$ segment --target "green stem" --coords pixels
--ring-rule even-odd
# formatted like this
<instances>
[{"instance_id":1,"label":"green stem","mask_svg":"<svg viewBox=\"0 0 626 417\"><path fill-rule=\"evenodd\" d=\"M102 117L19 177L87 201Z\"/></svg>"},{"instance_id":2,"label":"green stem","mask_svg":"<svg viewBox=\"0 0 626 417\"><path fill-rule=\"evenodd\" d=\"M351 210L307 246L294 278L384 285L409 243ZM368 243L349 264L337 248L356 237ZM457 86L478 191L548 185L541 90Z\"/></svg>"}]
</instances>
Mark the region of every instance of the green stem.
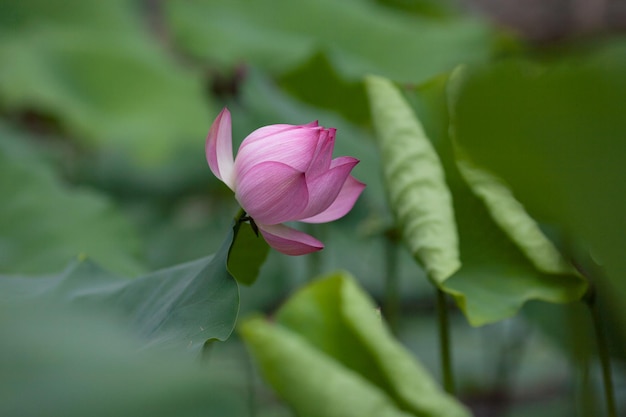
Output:
<instances>
[{"instance_id":1,"label":"green stem","mask_svg":"<svg viewBox=\"0 0 626 417\"><path fill-rule=\"evenodd\" d=\"M437 288L437 309L440 345L440 350L441 368L443 379L444 390L450 394L454 395L455 391L455 385L451 362L450 338L449 319L446 298L446 294L441 290Z\"/></svg>"},{"instance_id":2,"label":"green stem","mask_svg":"<svg viewBox=\"0 0 626 417\"><path fill-rule=\"evenodd\" d=\"M235 240L240 229L242 223L245 222L246 218L246 212L242 209L244 208L240 208L240 209L234 217L233 234L233 241Z\"/></svg>"},{"instance_id":3,"label":"green stem","mask_svg":"<svg viewBox=\"0 0 626 417\"><path fill-rule=\"evenodd\" d=\"M573 365L575 365L574 393L574 399L578 407L580 417L594 417L597 409L597 404L595 393L592 387L590 376L591 358L592 354L591 349L591 325L587 320L586 312L582 304L580 305L574 304L565 308L566 314L566 323L568 330L568 336L566 342L571 352ZM584 323L584 332L581 332L581 323Z\"/></svg>"},{"instance_id":4,"label":"green stem","mask_svg":"<svg viewBox=\"0 0 626 417\"><path fill-rule=\"evenodd\" d=\"M591 386L590 375L590 359L588 351L584 358L580 358L579 381L579 388L578 386L581 415L585 417L593 417L596 409L596 404Z\"/></svg>"},{"instance_id":5,"label":"green stem","mask_svg":"<svg viewBox=\"0 0 626 417\"><path fill-rule=\"evenodd\" d=\"M590 311L591 316L596 338L597 347L602 371L602 375L605 397L607 417L617 417L614 393L612 381L610 357L607 339L605 334L595 293L592 293L587 299L587 305Z\"/></svg>"}]
</instances>

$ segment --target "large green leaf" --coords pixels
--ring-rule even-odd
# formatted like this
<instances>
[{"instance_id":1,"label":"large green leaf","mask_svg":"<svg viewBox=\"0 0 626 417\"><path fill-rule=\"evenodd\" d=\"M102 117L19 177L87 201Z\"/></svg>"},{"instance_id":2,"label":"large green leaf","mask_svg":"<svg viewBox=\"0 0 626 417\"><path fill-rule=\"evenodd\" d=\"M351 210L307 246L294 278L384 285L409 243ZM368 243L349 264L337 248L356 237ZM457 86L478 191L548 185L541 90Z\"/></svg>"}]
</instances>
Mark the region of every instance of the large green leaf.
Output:
<instances>
[{"instance_id":1,"label":"large green leaf","mask_svg":"<svg viewBox=\"0 0 626 417\"><path fill-rule=\"evenodd\" d=\"M0 59L3 63L3 70L0 74L0 93L2 106L12 112L35 111L57 119L62 127L74 137L105 147L128 152L137 160L152 163L165 160L184 144L190 145L205 135L210 111L203 96L203 86L199 75L179 66L154 39L149 37L132 1L119 0L96 3L79 1L15 1L3 2L0 23Z\"/></svg>"},{"instance_id":2,"label":"large green leaf","mask_svg":"<svg viewBox=\"0 0 626 417\"><path fill-rule=\"evenodd\" d=\"M624 40L621 48L613 46L594 57L576 57L543 65L520 62L509 62L468 71L460 82L454 103L456 136L459 142L476 163L486 167L507 181L529 210L540 218L556 224L565 230L570 248L576 247L576 239L583 239L590 248L592 256L602 264L613 289L606 294L626 297L626 262L622 252L626 246L626 228L623 214L626 210L624 156L626 152L626 122L622 110L626 94ZM588 263L580 266L593 271L595 267Z\"/></svg>"},{"instance_id":3,"label":"large green leaf","mask_svg":"<svg viewBox=\"0 0 626 417\"><path fill-rule=\"evenodd\" d=\"M483 202L477 199L470 190L455 190L455 199L458 203L457 209L463 267L447 281L441 289L453 295L469 321L474 327L501 320L515 315L528 300L539 300L556 303L564 303L579 300L586 291L586 282L575 274L549 274L540 272L527 257L493 221Z\"/></svg>"},{"instance_id":4,"label":"large green leaf","mask_svg":"<svg viewBox=\"0 0 626 417\"><path fill-rule=\"evenodd\" d=\"M451 195L445 180L445 175L438 156L425 134L421 125L408 104L396 87L389 81L381 77L369 76L366 80L367 89L370 99L371 111L378 138L383 167L383 173L391 207L405 242L416 259L423 264L431 280L439 286L460 267L458 240Z\"/></svg>"},{"instance_id":5,"label":"large green leaf","mask_svg":"<svg viewBox=\"0 0 626 417\"><path fill-rule=\"evenodd\" d=\"M368 384L359 376L342 368L331 359L309 346L305 340L290 332L261 318L247 320L241 327L241 333L262 370L265 377L278 393L302 417L324 416L331 417L355 417L359 416L370 417L378 416L385 417L408 417L412 415L399 410L379 389Z\"/></svg>"},{"instance_id":6,"label":"large green leaf","mask_svg":"<svg viewBox=\"0 0 626 417\"><path fill-rule=\"evenodd\" d=\"M215 367L182 357L177 353L143 349L144 342L128 332L122 319L112 317L105 312L98 314L80 309L71 309L39 301L35 302L0 304L0 411L0 415L30 417L136 416L140 415L193 417L205 415L232 417L246 415L246 406L230 375Z\"/></svg>"},{"instance_id":7,"label":"large green leaf","mask_svg":"<svg viewBox=\"0 0 626 417\"><path fill-rule=\"evenodd\" d=\"M41 302L49 299L93 309L106 311L123 319L134 331L145 339L146 346L163 346L198 352L207 340L226 340L231 333L237 317L239 305L239 294L237 285L226 268L227 259L232 239L232 230L218 252L214 255L181 265L158 271L133 279L126 279L105 270L89 260L77 259L58 275L39 277L4 277L0 282L0 294L3 300L22 299L35 299Z\"/></svg>"},{"instance_id":8,"label":"large green leaf","mask_svg":"<svg viewBox=\"0 0 626 417\"><path fill-rule=\"evenodd\" d=\"M450 416L468 416L468 411L451 397L444 393L419 363L392 336L381 320L375 306L348 274L338 273L315 282L294 295L278 312L273 323L260 318L253 318L243 324L241 330L242 336L261 367L265 376L278 392L301 416Z\"/></svg>"},{"instance_id":9,"label":"large green leaf","mask_svg":"<svg viewBox=\"0 0 626 417\"><path fill-rule=\"evenodd\" d=\"M176 40L188 51L197 56L225 65L234 66L243 62L256 64L275 73L282 73L300 64L317 52L325 53L340 73L353 80L360 80L365 73L378 73L399 81L417 82L452 68L458 63L483 61L489 56L489 32L485 24L463 18L452 18L445 20L428 20L388 9L373 2L355 1L340 2L329 0L295 2L288 0L261 0L253 2L242 0L207 0L179 1L166 2Z\"/></svg>"},{"instance_id":10,"label":"large green leaf","mask_svg":"<svg viewBox=\"0 0 626 417\"><path fill-rule=\"evenodd\" d=\"M554 245L544 234L535 220L531 218L520 202L516 200L508 186L500 179L489 172L478 167L457 148L457 165L461 174L468 183L475 195L483 201L493 220L524 253L539 271L549 274L576 274L574 268L568 264Z\"/></svg>"},{"instance_id":11,"label":"large green leaf","mask_svg":"<svg viewBox=\"0 0 626 417\"><path fill-rule=\"evenodd\" d=\"M454 213L459 236L461 268L441 284L440 288L453 295L471 324L480 325L504 319L515 314L527 300L536 299L553 302L567 302L580 299L586 288L584 280L563 267L553 246L542 236L537 237L539 231L535 223L500 185L493 196L494 178L485 183L483 172L467 171L475 166L460 165L465 168L465 174L474 175L469 182L461 174L457 165L457 158L448 135L449 121L446 100L447 77L440 77L421 86L408 96L428 132L428 139L432 139L444 169L447 183L453 195ZM478 191L491 193L489 207ZM531 239L519 230L532 229ZM518 230L506 229L507 224L516 226ZM500 224L493 220L499 216ZM542 252L547 247L550 252Z\"/></svg>"},{"instance_id":12,"label":"large green leaf","mask_svg":"<svg viewBox=\"0 0 626 417\"><path fill-rule=\"evenodd\" d=\"M0 125L0 226L0 271L19 273L42 273L61 269L71 258L83 253L115 271L126 274L137 274L142 268L136 257L139 247L138 237L129 223L106 197L89 189L73 189L63 184L58 176L28 142L30 138L17 134L13 129Z\"/></svg>"}]
</instances>

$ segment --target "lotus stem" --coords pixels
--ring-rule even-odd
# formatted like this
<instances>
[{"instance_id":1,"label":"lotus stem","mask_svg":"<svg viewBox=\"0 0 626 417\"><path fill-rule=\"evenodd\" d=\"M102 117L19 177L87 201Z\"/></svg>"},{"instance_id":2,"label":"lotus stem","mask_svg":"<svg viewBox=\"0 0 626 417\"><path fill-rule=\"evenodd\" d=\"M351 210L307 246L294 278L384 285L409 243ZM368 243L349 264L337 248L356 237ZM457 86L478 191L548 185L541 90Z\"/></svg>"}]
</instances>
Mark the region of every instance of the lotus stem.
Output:
<instances>
[{"instance_id":1,"label":"lotus stem","mask_svg":"<svg viewBox=\"0 0 626 417\"><path fill-rule=\"evenodd\" d=\"M441 373L442 371L443 384L445 391L452 395L455 395L455 385L452 364L450 344L450 328L446 298L446 294L441 289L437 289L437 306L440 347Z\"/></svg>"},{"instance_id":2,"label":"lotus stem","mask_svg":"<svg viewBox=\"0 0 626 417\"><path fill-rule=\"evenodd\" d=\"M606 412L608 417L617 417L617 412L615 402L615 398L612 380L612 375L609 350L607 338L604 329L597 301L597 293L592 289L589 295L586 299L586 303L590 311L591 316L596 339L597 348L602 372L602 377L605 396Z\"/></svg>"}]
</instances>

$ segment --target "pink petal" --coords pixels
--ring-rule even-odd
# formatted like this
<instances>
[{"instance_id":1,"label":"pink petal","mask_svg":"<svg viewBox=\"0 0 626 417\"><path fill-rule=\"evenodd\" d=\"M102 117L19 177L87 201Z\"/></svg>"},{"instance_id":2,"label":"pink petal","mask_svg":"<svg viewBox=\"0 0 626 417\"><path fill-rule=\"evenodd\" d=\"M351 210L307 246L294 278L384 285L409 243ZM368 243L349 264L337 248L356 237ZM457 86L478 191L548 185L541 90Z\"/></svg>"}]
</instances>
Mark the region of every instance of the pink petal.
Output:
<instances>
[{"instance_id":1,"label":"pink petal","mask_svg":"<svg viewBox=\"0 0 626 417\"><path fill-rule=\"evenodd\" d=\"M359 162L356 158L348 157L341 157L332 161L331 168L316 178L309 178L308 173L306 178L308 191L309 191L308 205L302 214L302 218L309 218L318 214L327 209L337 198L353 168Z\"/></svg>"},{"instance_id":2,"label":"pink petal","mask_svg":"<svg viewBox=\"0 0 626 417\"><path fill-rule=\"evenodd\" d=\"M273 125L258 129L245 139L239 149L235 163L236 176L243 175L249 168L263 162L271 161L283 163L303 172L307 169L315 154L322 128L309 126Z\"/></svg>"},{"instance_id":3,"label":"pink petal","mask_svg":"<svg viewBox=\"0 0 626 417\"><path fill-rule=\"evenodd\" d=\"M246 137L243 142L241 146L246 146L243 144L250 144L260 140L262 140L272 135L279 134L283 132L292 130L298 127L297 125L283 124L276 124L272 125L264 126L255 130Z\"/></svg>"},{"instance_id":4,"label":"pink petal","mask_svg":"<svg viewBox=\"0 0 626 417\"><path fill-rule=\"evenodd\" d=\"M318 126L318 121L314 121L304 125L276 124L260 127L247 136L242 143L242 147L243 146L265 139L269 136L282 133L288 131L298 129L307 129L317 130Z\"/></svg>"},{"instance_id":5,"label":"pink petal","mask_svg":"<svg viewBox=\"0 0 626 417\"><path fill-rule=\"evenodd\" d=\"M316 215L305 219L300 219L300 221L310 223L323 223L333 221L342 217L350 211L358 198L365 187L365 185L350 175L345 182L339 194L335 200L327 209Z\"/></svg>"},{"instance_id":6,"label":"pink petal","mask_svg":"<svg viewBox=\"0 0 626 417\"><path fill-rule=\"evenodd\" d=\"M225 183L229 188L234 189L233 173L234 167L232 147L232 139L231 116L227 108L224 108L216 118L211 127L206 139L205 148L206 157L210 168L214 175Z\"/></svg>"},{"instance_id":7,"label":"pink petal","mask_svg":"<svg viewBox=\"0 0 626 417\"><path fill-rule=\"evenodd\" d=\"M289 227L282 224L270 225L257 224L261 233L269 245L278 251L285 254L294 256L307 254L313 252L318 251L324 248L323 244L312 236Z\"/></svg>"},{"instance_id":8,"label":"pink petal","mask_svg":"<svg viewBox=\"0 0 626 417\"><path fill-rule=\"evenodd\" d=\"M329 129L324 129L320 135L314 156L307 170L307 176L316 177L329 169L331 163L333 150L335 142L335 137L336 129L331 128Z\"/></svg>"},{"instance_id":9,"label":"pink petal","mask_svg":"<svg viewBox=\"0 0 626 417\"><path fill-rule=\"evenodd\" d=\"M304 173L280 162L263 162L251 168L241 176L237 176L236 197L242 207L255 221L266 224L275 224L293 220L298 218L308 203L308 192Z\"/></svg>"}]
</instances>

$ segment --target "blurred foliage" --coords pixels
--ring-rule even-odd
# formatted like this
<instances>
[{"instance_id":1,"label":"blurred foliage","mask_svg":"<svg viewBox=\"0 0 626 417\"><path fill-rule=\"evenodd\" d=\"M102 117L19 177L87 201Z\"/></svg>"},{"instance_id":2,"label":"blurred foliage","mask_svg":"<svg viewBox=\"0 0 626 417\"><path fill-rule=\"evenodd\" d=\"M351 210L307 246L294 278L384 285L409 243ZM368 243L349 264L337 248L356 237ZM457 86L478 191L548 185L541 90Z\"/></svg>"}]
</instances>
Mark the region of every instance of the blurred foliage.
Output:
<instances>
[{"instance_id":1,"label":"blurred foliage","mask_svg":"<svg viewBox=\"0 0 626 417\"><path fill-rule=\"evenodd\" d=\"M242 336L266 377L275 388L294 408L299 415L306 416L326 415L331 416L468 416L466 409L441 390L419 363L399 344L391 338L372 302L346 273L336 273L316 281L298 292L279 309L272 323L257 317L244 321L241 326Z\"/></svg>"},{"instance_id":2,"label":"blurred foliage","mask_svg":"<svg viewBox=\"0 0 626 417\"><path fill-rule=\"evenodd\" d=\"M3 203L0 208L0 272L40 273L56 271L65 266L70 259L81 253L93 254L95 260L105 263L118 272L132 274L140 272L142 268L137 256L140 243L136 231L108 197L87 189L72 189L65 186L54 169L34 144L29 143L29 138L24 133L0 124L0 191Z\"/></svg>"},{"instance_id":3,"label":"blurred foliage","mask_svg":"<svg viewBox=\"0 0 626 417\"><path fill-rule=\"evenodd\" d=\"M63 129L78 139L93 142L107 148L122 149L140 161L157 163L172 155L182 143L191 144L203 133L210 110L202 93L202 84L198 73L179 66L170 55L151 39L137 7L125 0L118 0L92 4L77 0L53 2L41 1L10 1L2 3L0 11L4 23L0 30L0 61L9 63L0 74L0 93L2 107L9 113L33 110L56 119Z\"/></svg>"},{"instance_id":4,"label":"blurred foliage","mask_svg":"<svg viewBox=\"0 0 626 417\"><path fill-rule=\"evenodd\" d=\"M238 338L205 346L204 361L190 364L176 352L158 351L170 342L184 350L192 333L196 352L207 337L227 338L236 318L240 290L242 312L272 311L309 278L340 268L351 271L386 313L392 309L385 295L391 275L397 279L398 338L423 360L422 382L438 372L432 290L423 271L395 241L363 78L370 73L386 78L399 88L435 149L451 193L463 267L445 282L472 324L492 322L515 314L528 299L562 302L580 299L585 286L579 274L553 274L559 253L590 279L604 307L604 323L614 342L615 378L620 410L626 400L622 363L626 319L618 304L624 294L624 154L625 43L622 36L577 39L553 45L528 45L461 10L456 1L404 0L292 1L284 0L116 0L96 3L73 0L7 0L0 2L0 279L3 288L0 319L0 415L206 415L293 415L253 373ZM263 124L318 122L338 129L335 155L353 155L361 160L353 174L369 185L352 212L342 220L314 229L327 248L313 257L291 258L270 252L254 286L238 288L226 270L224 247L211 259L230 232L237 207L230 191L210 175L202 148L210 123L224 104L232 110L235 143ZM542 416L599 415L601 397L585 310L531 302L522 315L477 329L469 327L460 310L451 310L453 342L461 398L477 416ZM354 373L313 341L298 338L302 350L284 352L310 367L306 352L354 382ZM395 342L386 333L353 345L383 368L413 362L406 352L389 361L377 349ZM396 410L401 397L393 382L358 378L358 392L377 392ZM317 330L350 334L361 316L356 321L327 319ZM15 291L48 293L45 303L14 305ZM326 334L318 341L348 361L352 359L342 343ZM260 253L240 247L234 256L251 255L256 265L247 264L243 275L255 279ZM316 322L303 312L287 331L291 335ZM318 311L327 312L342 304L331 296ZM217 325L195 341L196 327L210 323ZM81 302L58 306L52 293ZM254 319L270 332L284 326ZM110 313L79 309L94 302ZM289 387L296 396L303 392L298 381ZM111 295L130 287L128 299ZM266 346L288 348L268 338ZM370 303L362 316L373 320ZM77 255L90 260L66 264ZM275 372L289 372L279 360Z\"/></svg>"},{"instance_id":5,"label":"blurred foliage","mask_svg":"<svg viewBox=\"0 0 626 417\"><path fill-rule=\"evenodd\" d=\"M484 62L490 55L490 29L476 20L460 17L443 20L433 20L382 7L373 2L363 1L338 2L325 0L296 3L288 0L263 0L252 2L244 0L203 1L199 0L185 1L177 0L166 3L173 31L174 40L184 46L185 50L198 58L215 62L221 66L232 67L244 61L258 66L274 74L283 74L316 53L325 53L339 73L352 80L360 80L365 73L377 73L399 81L419 83L439 73L448 71L461 62Z\"/></svg>"},{"instance_id":6,"label":"blurred foliage","mask_svg":"<svg viewBox=\"0 0 626 417\"><path fill-rule=\"evenodd\" d=\"M53 304L28 302L20 305L9 303L0 305L0 414L8 416L41 417L118 416L133 416L147 413L154 416L201 416L210 413L222 416L245 416L245 405L241 401L236 382L227 374L174 353L155 350L142 353L144 342L125 329L120 320L102 313L87 312Z\"/></svg>"},{"instance_id":7,"label":"blurred foliage","mask_svg":"<svg viewBox=\"0 0 626 417\"><path fill-rule=\"evenodd\" d=\"M0 281L0 300L34 300L39 303L60 302L110 314L124 320L125 324L137 334L145 339L145 345L173 348L198 353L207 340L227 340L234 327L238 312L239 296L237 285L226 267L233 234L228 234L221 248L215 255L132 279L122 278L103 269L89 260L77 259L58 275L26 278L4 276Z\"/></svg>"},{"instance_id":8,"label":"blurred foliage","mask_svg":"<svg viewBox=\"0 0 626 417\"><path fill-rule=\"evenodd\" d=\"M537 216L560 226L570 245L564 248L578 263L579 269L591 279L602 280L605 273L617 297L626 295L623 276L626 271L621 249L624 245L625 227L623 214L626 207L622 187L626 182L623 158L626 153L626 125L619 112L626 95L626 85L623 76L626 66L621 53L612 60L607 55L593 59L572 59L545 66L524 62L508 62L468 74L457 94L455 131L459 142L473 155L477 162L490 167L512 185L520 197ZM574 248L580 239L588 245L590 256L584 257ZM474 106L477 96L481 97L481 107ZM490 123L480 119L486 114L490 114ZM598 275L601 264L603 272Z\"/></svg>"},{"instance_id":9,"label":"blurred foliage","mask_svg":"<svg viewBox=\"0 0 626 417\"><path fill-rule=\"evenodd\" d=\"M527 300L534 299L555 302L568 302L580 300L586 289L586 282L575 274L572 268L566 268L560 255L503 184L495 182L494 178L472 166L458 152L454 152L448 129L432 130L440 156L435 151L412 110L396 88L387 80L369 77L367 84L372 104L372 116L376 123L390 204L409 249L429 273L429 278L441 289L453 295L471 323L481 325L514 315ZM413 92L413 101L429 109L430 115L449 123L446 105L446 79L440 79Z\"/></svg>"}]
</instances>

